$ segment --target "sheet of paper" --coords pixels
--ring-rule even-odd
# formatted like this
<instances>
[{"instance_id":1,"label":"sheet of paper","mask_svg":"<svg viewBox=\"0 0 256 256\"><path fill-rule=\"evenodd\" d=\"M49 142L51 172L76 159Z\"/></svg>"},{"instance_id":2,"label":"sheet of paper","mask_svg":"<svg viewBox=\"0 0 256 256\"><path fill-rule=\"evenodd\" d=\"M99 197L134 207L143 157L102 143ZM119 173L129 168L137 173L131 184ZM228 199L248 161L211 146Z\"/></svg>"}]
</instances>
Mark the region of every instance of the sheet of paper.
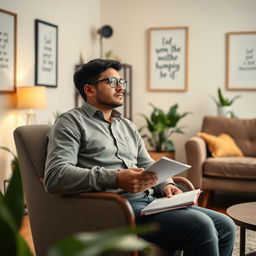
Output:
<instances>
[{"instance_id":1,"label":"sheet of paper","mask_svg":"<svg viewBox=\"0 0 256 256\"><path fill-rule=\"evenodd\" d=\"M157 174L158 179L157 184L158 184L173 176L178 174L190 168L191 166L174 160L166 157L163 157L158 160L154 162L151 166L147 167L144 171L149 172L153 172Z\"/></svg>"}]
</instances>

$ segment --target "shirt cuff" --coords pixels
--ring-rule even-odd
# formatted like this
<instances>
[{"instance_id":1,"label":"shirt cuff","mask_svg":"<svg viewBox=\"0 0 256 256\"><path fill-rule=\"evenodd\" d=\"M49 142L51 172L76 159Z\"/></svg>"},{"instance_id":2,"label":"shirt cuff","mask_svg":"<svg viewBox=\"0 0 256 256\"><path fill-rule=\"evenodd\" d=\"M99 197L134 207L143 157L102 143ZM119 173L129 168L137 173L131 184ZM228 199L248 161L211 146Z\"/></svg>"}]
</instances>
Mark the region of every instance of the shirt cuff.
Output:
<instances>
[{"instance_id":1,"label":"shirt cuff","mask_svg":"<svg viewBox=\"0 0 256 256\"><path fill-rule=\"evenodd\" d=\"M170 184L175 185L175 184L172 178L168 178L168 179L161 183L153 187L154 191L154 195L157 197L162 197L166 196L163 191L166 185Z\"/></svg>"}]
</instances>

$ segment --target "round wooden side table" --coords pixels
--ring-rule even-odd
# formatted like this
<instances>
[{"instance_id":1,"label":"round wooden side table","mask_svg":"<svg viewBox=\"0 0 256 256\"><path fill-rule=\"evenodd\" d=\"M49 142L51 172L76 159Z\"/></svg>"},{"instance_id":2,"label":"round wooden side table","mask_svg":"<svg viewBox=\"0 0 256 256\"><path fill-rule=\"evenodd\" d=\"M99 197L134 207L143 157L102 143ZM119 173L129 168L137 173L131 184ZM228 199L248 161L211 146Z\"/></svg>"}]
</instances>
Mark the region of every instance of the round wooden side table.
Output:
<instances>
[{"instance_id":1,"label":"round wooden side table","mask_svg":"<svg viewBox=\"0 0 256 256\"><path fill-rule=\"evenodd\" d=\"M242 203L231 206L227 209L227 213L240 228L240 256L244 256L245 254L245 230L248 229L256 231L256 202L249 202L247 203ZM252 255L250 256L256 255L256 251L246 255Z\"/></svg>"}]
</instances>

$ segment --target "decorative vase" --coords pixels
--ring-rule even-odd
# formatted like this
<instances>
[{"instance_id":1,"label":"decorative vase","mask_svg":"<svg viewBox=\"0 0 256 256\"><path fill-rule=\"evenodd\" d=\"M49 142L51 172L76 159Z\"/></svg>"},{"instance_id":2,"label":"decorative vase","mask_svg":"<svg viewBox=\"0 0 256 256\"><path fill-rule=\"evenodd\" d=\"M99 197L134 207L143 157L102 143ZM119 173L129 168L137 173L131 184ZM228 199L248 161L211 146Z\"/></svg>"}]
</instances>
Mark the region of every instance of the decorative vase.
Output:
<instances>
[{"instance_id":1,"label":"decorative vase","mask_svg":"<svg viewBox=\"0 0 256 256\"><path fill-rule=\"evenodd\" d=\"M149 151L149 153L151 157L153 160L157 160L163 156L173 159L175 159L175 152L161 152Z\"/></svg>"},{"instance_id":2,"label":"decorative vase","mask_svg":"<svg viewBox=\"0 0 256 256\"><path fill-rule=\"evenodd\" d=\"M217 111L218 116L223 117L231 117L232 113L232 111L231 106L218 106Z\"/></svg>"}]
</instances>

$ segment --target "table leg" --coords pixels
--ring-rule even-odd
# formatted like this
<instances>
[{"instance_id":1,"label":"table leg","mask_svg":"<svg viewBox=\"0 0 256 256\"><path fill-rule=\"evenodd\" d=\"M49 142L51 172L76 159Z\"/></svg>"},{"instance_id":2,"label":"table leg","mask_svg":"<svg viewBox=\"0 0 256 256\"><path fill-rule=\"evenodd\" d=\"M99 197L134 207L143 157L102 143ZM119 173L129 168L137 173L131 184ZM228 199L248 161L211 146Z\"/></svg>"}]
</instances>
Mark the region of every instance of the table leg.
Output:
<instances>
[{"instance_id":1,"label":"table leg","mask_svg":"<svg viewBox=\"0 0 256 256\"><path fill-rule=\"evenodd\" d=\"M240 227L240 256L245 256L245 228Z\"/></svg>"}]
</instances>

